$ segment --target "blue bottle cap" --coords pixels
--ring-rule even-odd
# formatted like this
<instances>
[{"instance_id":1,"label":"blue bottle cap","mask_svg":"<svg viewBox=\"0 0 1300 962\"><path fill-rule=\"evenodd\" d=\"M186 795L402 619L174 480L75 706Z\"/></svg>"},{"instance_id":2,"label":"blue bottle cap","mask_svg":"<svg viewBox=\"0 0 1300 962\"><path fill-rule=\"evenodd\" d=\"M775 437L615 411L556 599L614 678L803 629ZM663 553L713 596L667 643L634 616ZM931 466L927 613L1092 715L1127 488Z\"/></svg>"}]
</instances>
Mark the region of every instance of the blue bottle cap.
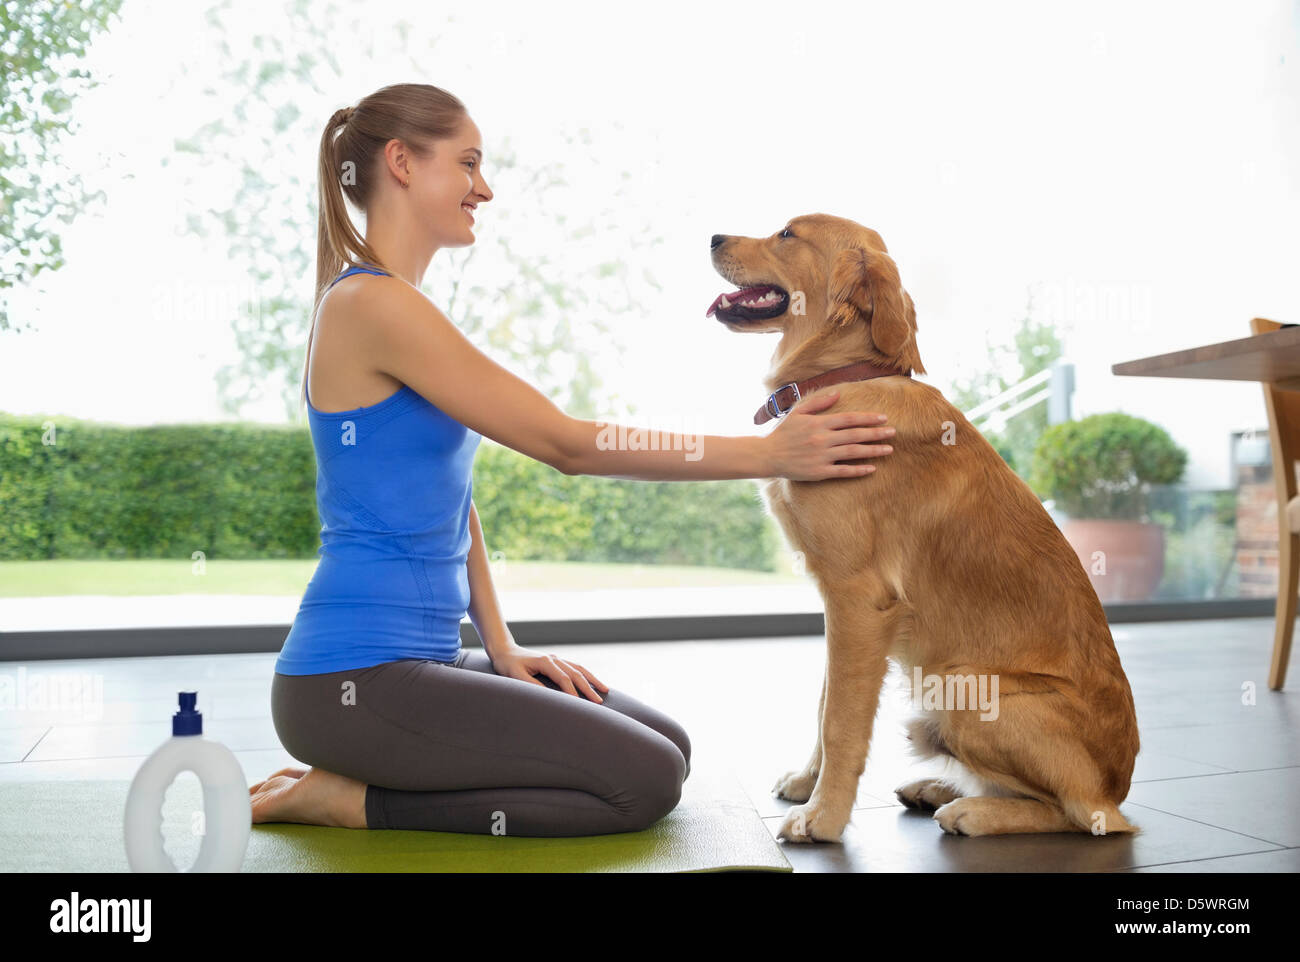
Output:
<instances>
[{"instance_id":1,"label":"blue bottle cap","mask_svg":"<svg viewBox=\"0 0 1300 962\"><path fill-rule=\"evenodd\" d=\"M197 692L183 692L179 692L179 700L180 710L173 715L172 726L174 736L183 735L202 735L202 714L195 708L197 696Z\"/></svg>"}]
</instances>

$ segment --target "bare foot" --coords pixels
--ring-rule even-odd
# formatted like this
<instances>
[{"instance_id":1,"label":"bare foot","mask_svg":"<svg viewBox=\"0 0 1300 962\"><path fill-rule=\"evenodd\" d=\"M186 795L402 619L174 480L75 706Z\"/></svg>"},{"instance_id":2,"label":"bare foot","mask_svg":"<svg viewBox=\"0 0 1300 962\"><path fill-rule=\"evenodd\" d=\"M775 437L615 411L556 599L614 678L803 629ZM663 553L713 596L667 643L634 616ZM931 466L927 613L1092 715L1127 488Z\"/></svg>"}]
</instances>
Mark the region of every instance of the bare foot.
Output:
<instances>
[{"instance_id":1,"label":"bare foot","mask_svg":"<svg viewBox=\"0 0 1300 962\"><path fill-rule=\"evenodd\" d=\"M351 828L367 828L365 813L366 783L317 768L312 768L300 777L290 774L276 774L251 790L252 823L282 822Z\"/></svg>"},{"instance_id":2,"label":"bare foot","mask_svg":"<svg viewBox=\"0 0 1300 962\"><path fill-rule=\"evenodd\" d=\"M274 773L269 777L273 778L277 776L286 775L296 779L301 777L307 773L307 769L303 768L286 767ZM255 795L260 788L267 782L261 781L250 787L250 795Z\"/></svg>"}]
</instances>

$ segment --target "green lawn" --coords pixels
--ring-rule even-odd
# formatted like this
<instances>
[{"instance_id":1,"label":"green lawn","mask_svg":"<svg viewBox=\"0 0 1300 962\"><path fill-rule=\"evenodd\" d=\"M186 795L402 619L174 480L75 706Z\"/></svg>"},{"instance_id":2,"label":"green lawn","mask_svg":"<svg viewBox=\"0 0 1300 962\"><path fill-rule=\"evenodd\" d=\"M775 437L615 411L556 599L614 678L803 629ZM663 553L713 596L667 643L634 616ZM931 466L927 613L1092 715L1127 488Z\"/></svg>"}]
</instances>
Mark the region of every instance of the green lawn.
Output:
<instances>
[{"instance_id":1,"label":"green lawn","mask_svg":"<svg viewBox=\"0 0 1300 962\"><path fill-rule=\"evenodd\" d=\"M318 560L313 558L297 560L206 561L203 574L196 574L190 560L65 560L0 562L0 597L34 597L87 594L106 595L212 594L302 595ZM520 561L496 565L493 570L494 584L501 590L541 589L574 590L602 588L787 584L806 580L788 564L777 573L685 566L540 562Z\"/></svg>"}]
</instances>

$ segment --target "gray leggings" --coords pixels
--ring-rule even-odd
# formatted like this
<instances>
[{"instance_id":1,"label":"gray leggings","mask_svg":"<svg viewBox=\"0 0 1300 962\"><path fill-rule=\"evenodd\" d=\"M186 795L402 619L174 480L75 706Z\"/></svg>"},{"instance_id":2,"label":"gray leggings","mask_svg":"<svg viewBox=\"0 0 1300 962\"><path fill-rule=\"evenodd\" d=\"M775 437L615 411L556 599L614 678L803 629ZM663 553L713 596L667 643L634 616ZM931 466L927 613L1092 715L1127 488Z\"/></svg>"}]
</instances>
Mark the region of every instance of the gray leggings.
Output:
<instances>
[{"instance_id":1,"label":"gray leggings","mask_svg":"<svg viewBox=\"0 0 1300 962\"><path fill-rule=\"evenodd\" d=\"M690 742L680 724L612 686L600 704L562 691L546 676L537 676L545 687L496 674L485 651L463 648L454 662L405 659L366 668L301 676L273 674L272 719L283 748L301 762L368 783L365 802L367 827L526 836L578 836L639 831L653 824L677 806L689 768Z\"/></svg>"}]
</instances>

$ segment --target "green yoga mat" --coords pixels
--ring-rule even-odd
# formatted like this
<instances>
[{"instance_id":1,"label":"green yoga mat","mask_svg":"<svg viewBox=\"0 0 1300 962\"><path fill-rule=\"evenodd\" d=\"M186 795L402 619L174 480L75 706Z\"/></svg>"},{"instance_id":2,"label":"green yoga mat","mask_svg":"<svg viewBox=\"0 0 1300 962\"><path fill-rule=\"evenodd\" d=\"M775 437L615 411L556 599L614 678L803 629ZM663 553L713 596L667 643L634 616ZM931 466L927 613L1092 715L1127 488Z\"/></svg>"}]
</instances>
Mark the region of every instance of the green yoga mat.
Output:
<instances>
[{"instance_id":1,"label":"green yoga mat","mask_svg":"<svg viewBox=\"0 0 1300 962\"><path fill-rule=\"evenodd\" d=\"M532 838L415 831L358 830L276 823L253 825L243 872L624 872L793 871L790 864L730 771L692 769L677 809L643 832L568 838ZM129 781L49 781L0 783L0 872L128 872L121 825ZM182 773L169 790L163 805L163 829L169 855L183 868L192 863L201 840L187 832L188 813L202 809L201 786L192 773Z\"/></svg>"}]
</instances>

